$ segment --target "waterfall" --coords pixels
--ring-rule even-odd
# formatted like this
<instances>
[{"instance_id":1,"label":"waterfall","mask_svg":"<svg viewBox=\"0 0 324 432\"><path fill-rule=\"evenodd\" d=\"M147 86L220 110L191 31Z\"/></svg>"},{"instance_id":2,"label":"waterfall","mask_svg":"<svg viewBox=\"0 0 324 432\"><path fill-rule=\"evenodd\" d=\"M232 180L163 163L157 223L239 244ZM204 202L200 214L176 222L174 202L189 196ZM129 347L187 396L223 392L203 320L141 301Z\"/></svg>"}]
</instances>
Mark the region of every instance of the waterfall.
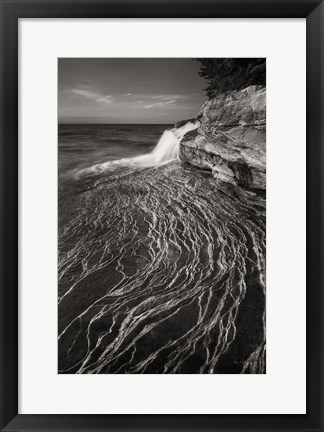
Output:
<instances>
[{"instance_id":1,"label":"waterfall","mask_svg":"<svg viewBox=\"0 0 324 432\"><path fill-rule=\"evenodd\" d=\"M184 135L188 132L197 128L198 126L196 121L190 121L186 123L179 127L175 126L174 128L164 131L156 146L150 154L153 164L151 165L159 165L168 162L177 158L178 156L179 146L182 139Z\"/></svg>"},{"instance_id":2,"label":"waterfall","mask_svg":"<svg viewBox=\"0 0 324 432\"><path fill-rule=\"evenodd\" d=\"M108 170L113 171L122 168L146 168L164 164L172 160L177 159L180 143L184 135L188 132L197 129L198 123L195 119L184 122L180 122L172 128L164 131L154 149L149 153L130 158L125 158L106 162L94 165L92 167L80 170L73 175L78 178L84 174L99 174Z\"/></svg>"}]
</instances>

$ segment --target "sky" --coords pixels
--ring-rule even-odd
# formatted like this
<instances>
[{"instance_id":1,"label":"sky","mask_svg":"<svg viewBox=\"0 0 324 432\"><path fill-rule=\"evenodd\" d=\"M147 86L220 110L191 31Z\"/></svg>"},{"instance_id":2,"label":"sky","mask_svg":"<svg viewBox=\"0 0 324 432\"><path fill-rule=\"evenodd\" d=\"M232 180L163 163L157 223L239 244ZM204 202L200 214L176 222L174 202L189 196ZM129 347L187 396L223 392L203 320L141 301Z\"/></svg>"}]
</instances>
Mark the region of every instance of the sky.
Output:
<instances>
[{"instance_id":1,"label":"sky","mask_svg":"<svg viewBox=\"0 0 324 432\"><path fill-rule=\"evenodd\" d=\"M197 116L201 105L206 99L203 89L207 84L198 74L199 64L191 59L125 58L118 59L100 58L59 58L58 63L58 115L59 123L104 123L109 124L126 123L164 123L171 124Z\"/></svg>"}]
</instances>

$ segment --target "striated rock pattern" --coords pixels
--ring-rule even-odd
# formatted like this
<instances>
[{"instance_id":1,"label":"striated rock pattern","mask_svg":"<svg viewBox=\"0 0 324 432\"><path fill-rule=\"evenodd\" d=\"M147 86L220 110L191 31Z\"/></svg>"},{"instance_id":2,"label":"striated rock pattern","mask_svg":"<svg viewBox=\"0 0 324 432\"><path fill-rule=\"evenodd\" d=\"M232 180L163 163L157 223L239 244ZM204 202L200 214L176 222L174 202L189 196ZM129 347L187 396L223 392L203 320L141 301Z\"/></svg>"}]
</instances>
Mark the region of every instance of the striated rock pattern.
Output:
<instances>
[{"instance_id":1,"label":"striated rock pattern","mask_svg":"<svg viewBox=\"0 0 324 432\"><path fill-rule=\"evenodd\" d=\"M174 161L161 166L137 171L129 166L129 174L119 177L113 176L81 194L79 207L74 216L59 230L58 291L59 373L98 374L160 374L198 373L205 374L264 374L266 369L265 320L265 199L262 191L252 191L214 180L209 172Z\"/></svg>"},{"instance_id":2,"label":"striated rock pattern","mask_svg":"<svg viewBox=\"0 0 324 432\"><path fill-rule=\"evenodd\" d=\"M204 104L199 115L199 128L189 132L181 140L179 154L180 160L201 168L211 170L214 177L220 180L230 183L261 190L266 188L266 88L259 86L250 86L243 90L220 95Z\"/></svg>"}]
</instances>

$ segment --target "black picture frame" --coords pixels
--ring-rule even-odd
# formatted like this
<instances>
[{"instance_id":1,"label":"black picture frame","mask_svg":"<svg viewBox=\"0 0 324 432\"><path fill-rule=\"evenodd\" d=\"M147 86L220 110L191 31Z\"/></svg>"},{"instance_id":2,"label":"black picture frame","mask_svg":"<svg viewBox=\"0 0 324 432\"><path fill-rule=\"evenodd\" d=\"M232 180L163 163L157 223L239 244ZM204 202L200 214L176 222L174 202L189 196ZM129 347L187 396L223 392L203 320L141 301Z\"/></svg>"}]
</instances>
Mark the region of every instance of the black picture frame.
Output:
<instances>
[{"instance_id":1,"label":"black picture frame","mask_svg":"<svg viewBox=\"0 0 324 432\"><path fill-rule=\"evenodd\" d=\"M323 405L323 340L323 204L323 144L324 124L323 120L324 34L324 6L322 1L314 0L254 0L250 1L228 0L179 0L171 1L149 0L119 1L100 0L44 0L40 1L24 0L0 0L1 12L1 147L1 199L0 204L1 230L0 247L1 305L1 412L1 431L178 431L288 431L324 431ZM18 283L19 278L18 245L18 23L19 18L138 18L307 18L307 240L307 413L303 415L99 415L24 415L18 413Z\"/></svg>"}]
</instances>

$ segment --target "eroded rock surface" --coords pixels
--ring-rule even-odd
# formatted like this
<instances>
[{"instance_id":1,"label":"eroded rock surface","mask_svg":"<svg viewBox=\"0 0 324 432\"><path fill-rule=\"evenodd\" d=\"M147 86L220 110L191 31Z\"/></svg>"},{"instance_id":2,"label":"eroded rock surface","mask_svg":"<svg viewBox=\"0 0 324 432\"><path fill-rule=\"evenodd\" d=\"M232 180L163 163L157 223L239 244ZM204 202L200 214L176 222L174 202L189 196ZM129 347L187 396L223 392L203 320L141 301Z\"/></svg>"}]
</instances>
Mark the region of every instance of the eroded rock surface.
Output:
<instances>
[{"instance_id":1,"label":"eroded rock surface","mask_svg":"<svg viewBox=\"0 0 324 432\"><path fill-rule=\"evenodd\" d=\"M221 95L203 104L199 117L199 125L198 129L188 132L181 141L179 153L180 160L201 168L211 170L214 177L223 181L251 188L260 189L266 189L266 88L259 86L250 86L245 89Z\"/></svg>"}]
</instances>

